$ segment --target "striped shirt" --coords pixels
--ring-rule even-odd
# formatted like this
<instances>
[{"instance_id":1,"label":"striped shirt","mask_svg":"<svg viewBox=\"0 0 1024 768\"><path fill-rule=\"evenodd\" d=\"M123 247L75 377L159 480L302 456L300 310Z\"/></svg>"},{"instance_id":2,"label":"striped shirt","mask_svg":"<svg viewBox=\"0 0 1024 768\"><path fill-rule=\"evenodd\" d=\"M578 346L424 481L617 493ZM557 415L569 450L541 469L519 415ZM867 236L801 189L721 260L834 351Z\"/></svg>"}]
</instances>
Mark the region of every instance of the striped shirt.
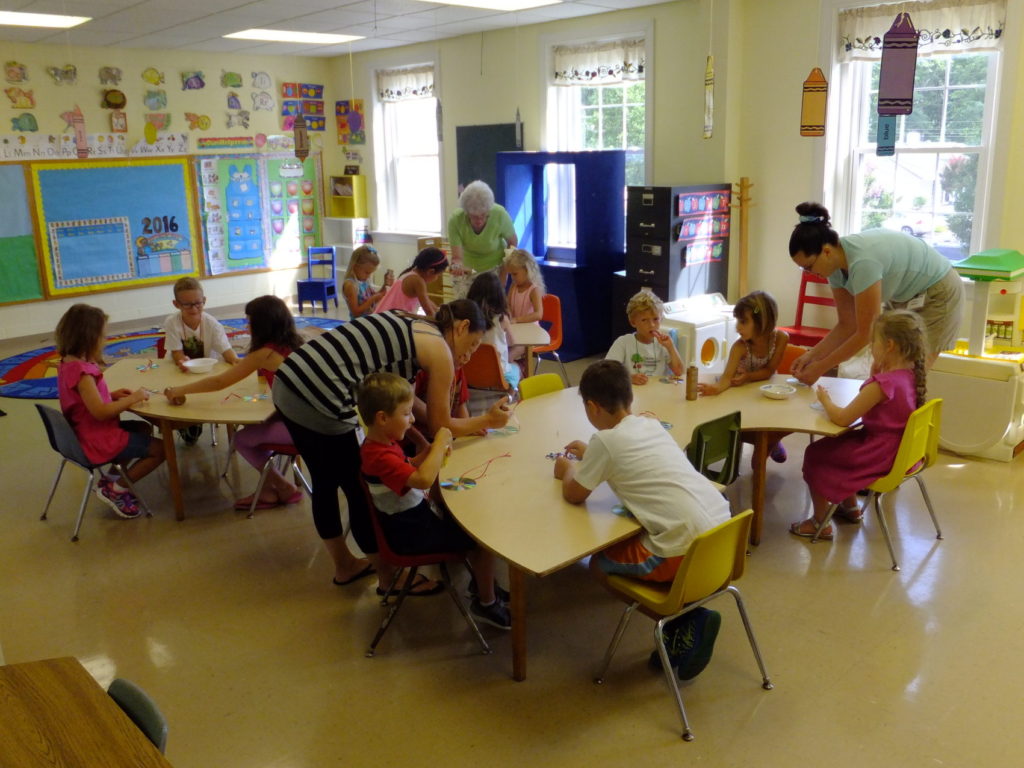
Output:
<instances>
[{"instance_id":1,"label":"striped shirt","mask_svg":"<svg viewBox=\"0 0 1024 768\"><path fill-rule=\"evenodd\" d=\"M409 380L413 379L419 367L416 362L412 331L414 318L389 312L365 315L328 331L306 343L291 353L277 370L273 389L275 405L290 419L316 431L321 431L327 423L334 422L334 431L346 431L357 425L356 404L356 388L365 376L377 372L390 372Z\"/></svg>"}]
</instances>

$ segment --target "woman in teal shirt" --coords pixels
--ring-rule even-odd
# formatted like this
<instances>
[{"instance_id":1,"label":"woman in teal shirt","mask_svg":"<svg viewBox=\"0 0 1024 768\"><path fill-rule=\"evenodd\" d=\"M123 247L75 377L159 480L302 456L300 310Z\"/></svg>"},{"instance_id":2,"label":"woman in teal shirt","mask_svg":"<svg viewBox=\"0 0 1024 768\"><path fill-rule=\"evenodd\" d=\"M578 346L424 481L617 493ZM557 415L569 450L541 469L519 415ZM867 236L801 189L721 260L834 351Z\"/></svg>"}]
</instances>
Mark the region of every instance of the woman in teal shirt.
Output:
<instances>
[{"instance_id":1,"label":"woman in teal shirt","mask_svg":"<svg viewBox=\"0 0 1024 768\"><path fill-rule=\"evenodd\" d=\"M518 242L511 218L504 207L495 203L493 192L485 182L477 180L467 185L460 197L460 208L453 213L448 221L448 236L452 259L452 268L456 273L462 266L479 272L495 269L501 265L506 247L515 247Z\"/></svg>"},{"instance_id":2,"label":"woman in teal shirt","mask_svg":"<svg viewBox=\"0 0 1024 768\"><path fill-rule=\"evenodd\" d=\"M957 340L963 312L964 284L948 260L920 239L900 232L878 229L841 237L831 228L828 209L818 203L806 202L795 207L800 219L791 236L789 247L791 258L802 269L827 278L835 299L838 321L821 342L793 362L792 371L800 381L809 384L856 354L869 343L872 324L883 308L906 308L920 313L930 344L926 364L929 369L940 352L952 348Z\"/></svg>"}]
</instances>

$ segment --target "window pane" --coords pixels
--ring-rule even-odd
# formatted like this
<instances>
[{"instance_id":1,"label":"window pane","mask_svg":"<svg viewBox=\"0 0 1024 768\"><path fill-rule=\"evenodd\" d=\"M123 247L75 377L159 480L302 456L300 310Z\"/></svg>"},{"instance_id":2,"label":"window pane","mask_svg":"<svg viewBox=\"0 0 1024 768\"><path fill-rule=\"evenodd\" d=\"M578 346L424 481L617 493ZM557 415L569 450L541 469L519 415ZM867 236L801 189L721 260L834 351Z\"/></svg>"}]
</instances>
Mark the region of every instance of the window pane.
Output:
<instances>
[{"instance_id":1,"label":"window pane","mask_svg":"<svg viewBox=\"0 0 1024 768\"><path fill-rule=\"evenodd\" d=\"M642 105L645 101L645 87L644 82L640 81L628 85L626 91L626 98L629 103Z\"/></svg>"},{"instance_id":2,"label":"window pane","mask_svg":"<svg viewBox=\"0 0 1024 768\"><path fill-rule=\"evenodd\" d=\"M967 88L950 91L948 110L946 120L946 141L976 146L981 144L981 134L985 95L984 90L979 88Z\"/></svg>"},{"instance_id":3,"label":"window pane","mask_svg":"<svg viewBox=\"0 0 1024 768\"><path fill-rule=\"evenodd\" d=\"M623 107L608 107L603 110L601 119L602 135L601 148L606 149L614 149L623 148Z\"/></svg>"},{"instance_id":4,"label":"window pane","mask_svg":"<svg viewBox=\"0 0 1024 768\"><path fill-rule=\"evenodd\" d=\"M927 91L915 91L914 97L913 112L905 118L905 132L901 139L912 145L921 143L942 141L942 114L944 91L929 90Z\"/></svg>"},{"instance_id":5,"label":"window pane","mask_svg":"<svg viewBox=\"0 0 1024 768\"><path fill-rule=\"evenodd\" d=\"M581 104L584 106L596 106L599 102L599 89L595 87L582 87L580 90L580 94Z\"/></svg>"},{"instance_id":6,"label":"window pane","mask_svg":"<svg viewBox=\"0 0 1024 768\"><path fill-rule=\"evenodd\" d=\"M438 163L437 156L398 158L395 163L396 171L395 187L398 204L394 219L400 231L425 232L441 231L440 196L432 191L440 189Z\"/></svg>"},{"instance_id":7,"label":"window pane","mask_svg":"<svg viewBox=\"0 0 1024 768\"><path fill-rule=\"evenodd\" d=\"M938 177L944 207L952 212L945 218L950 233L962 245L966 247L970 246L973 223L973 214L978 177L979 154L974 153L966 155L961 154L940 156L939 161L941 166Z\"/></svg>"},{"instance_id":8,"label":"window pane","mask_svg":"<svg viewBox=\"0 0 1024 768\"><path fill-rule=\"evenodd\" d=\"M596 149L600 148L600 129L599 120L600 114L597 109L588 109L583 112L582 116L583 138L582 149Z\"/></svg>"},{"instance_id":9,"label":"window pane","mask_svg":"<svg viewBox=\"0 0 1024 768\"><path fill-rule=\"evenodd\" d=\"M627 151L626 156L625 177L627 186L643 186L645 181L644 152L642 151Z\"/></svg>"},{"instance_id":10,"label":"window pane","mask_svg":"<svg viewBox=\"0 0 1024 768\"><path fill-rule=\"evenodd\" d=\"M955 57L951 63L950 76L950 85L984 85L987 81L988 66L989 60L987 55L963 55Z\"/></svg>"},{"instance_id":11,"label":"window pane","mask_svg":"<svg viewBox=\"0 0 1024 768\"><path fill-rule=\"evenodd\" d=\"M626 146L630 148L637 148L642 149L645 145L645 110L643 106L631 106L627 108Z\"/></svg>"},{"instance_id":12,"label":"window pane","mask_svg":"<svg viewBox=\"0 0 1024 768\"><path fill-rule=\"evenodd\" d=\"M438 154L436 126L436 99L418 99L409 101L397 102L399 125L394 150L396 155L423 154Z\"/></svg>"},{"instance_id":13,"label":"window pane","mask_svg":"<svg viewBox=\"0 0 1024 768\"><path fill-rule=\"evenodd\" d=\"M623 100L623 90L621 86L607 86L601 89L603 98L602 103L608 105L615 105L622 104Z\"/></svg>"},{"instance_id":14,"label":"window pane","mask_svg":"<svg viewBox=\"0 0 1024 768\"><path fill-rule=\"evenodd\" d=\"M948 57L931 57L929 58L918 58L915 73L915 89L927 87L944 87Z\"/></svg>"}]
</instances>

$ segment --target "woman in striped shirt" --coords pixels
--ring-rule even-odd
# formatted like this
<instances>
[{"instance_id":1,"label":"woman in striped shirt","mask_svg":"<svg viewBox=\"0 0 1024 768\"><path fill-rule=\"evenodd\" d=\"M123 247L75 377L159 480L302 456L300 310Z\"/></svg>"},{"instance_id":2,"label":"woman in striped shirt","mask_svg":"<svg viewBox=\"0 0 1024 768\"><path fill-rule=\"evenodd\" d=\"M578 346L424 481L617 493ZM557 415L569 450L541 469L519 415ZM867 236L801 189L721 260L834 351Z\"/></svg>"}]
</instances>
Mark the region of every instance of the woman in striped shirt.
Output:
<instances>
[{"instance_id":1,"label":"woman in striped shirt","mask_svg":"<svg viewBox=\"0 0 1024 768\"><path fill-rule=\"evenodd\" d=\"M432 434L444 425L457 436L505 426L509 416L507 401L501 401L483 415L470 418L452 418L448 401L456 363L465 364L478 345L487 325L477 304L463 298L440 307L433 321L396 311L363 316L322 334L291 353L278 369L272 390L274 402L309 469L313 487L312 506L315 526L334 563L334 584L343 585L374 572L377 547L360 478L360 464L355 397L358 384L369 373L387 371L412 380L420 369L429 375L426 403L428 424ZM344 541L337 490L340 486L347 500L352 533L359 548L369 556L368 560L357 559ZM425 579L411 589L410 594L433 593L433 586ZM378 573L381 594L390 580L390 573Z\"/></svg>"}]
</instances>

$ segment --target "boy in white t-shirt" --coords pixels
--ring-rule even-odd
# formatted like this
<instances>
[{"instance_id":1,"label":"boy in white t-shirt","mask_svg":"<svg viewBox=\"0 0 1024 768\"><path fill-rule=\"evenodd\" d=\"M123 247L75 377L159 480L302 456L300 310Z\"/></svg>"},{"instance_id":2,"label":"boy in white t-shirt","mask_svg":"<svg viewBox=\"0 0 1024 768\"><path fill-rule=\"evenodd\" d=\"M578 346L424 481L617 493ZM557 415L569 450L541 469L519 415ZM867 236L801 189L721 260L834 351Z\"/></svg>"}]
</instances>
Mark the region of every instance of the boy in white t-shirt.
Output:
<instances>
[{"instance_id":1,"label":"boy in white t-shirt","mask_svg":"<svg viewBox=\"0 0 1024 768\"><path fill-rule=\"evenodd\" d=\"M578 464L567 457L556 458L554 476L562 480L563 496L570 503L580 504L605 480L617 497L644 528L639 534L591 556L591 571L603 582L609 573L658 582L671 582L692 542L699 535L730 519L729 504L709 480L699 473L657 419L634 416L630 411L633 399L629 371L619 362L605 359L589 366L580 380L579 391L590 423L598 430L587 444L576 440L565 446L566 454L580 460ZM694 678L709 660L721 618L717 612L701 608L684 615L666 634L666 645L682 679Z\"/></svg>"},{"instance_id":2,"label":"boy in white t-shirt","mask_svg":"<svg viewBox=\"0 0 1024 768\"><path fill-rule=\"evenodd\" d=\"M669 371L676 377L682 376L684 369L683 363L670 336L660 331L660 322L663 306L658 297L645 288L630 298L626 308L628 319L635 332L622 335L614 341L604 359L620 361L630 372L633 385L646 385L649 377L666 375Z\"/></svg>"},{"instance_id":3,"label":"boy in white t-shirt","mask_svg":"<svg viewBox=\"0 0 1024 768\"><path fill-rule=\"evenodd\" d=\"M239 363L239 358L231 347L224 329L216 319L202 310L206 300L199 281L192 277L183 277L175 282L173 304L179 311L168 316L163 323L165 348L181 371L188 370L183 366L187 360L205 357L220 358L232 365ZM193 445L201 434L202 424L192 424L178 431L187 445Z\"/></svg>"},{"instance_id":4,"label":"boy in white t-shirt","mask_svg":"<svg viewBox=\"0 0 1024 768\"><path fill-rule=\"evenodd\" d=\"M164 321L165 347L177 366L184 371L184 361L204 357L221 358L231 365L239 363L239 358L231 347L224 329L216 319L203 311L206 300L199 281L192 277L182 277L175 283L173 304L179 311L168 316Z\"/></svg>"}]
</instances>

